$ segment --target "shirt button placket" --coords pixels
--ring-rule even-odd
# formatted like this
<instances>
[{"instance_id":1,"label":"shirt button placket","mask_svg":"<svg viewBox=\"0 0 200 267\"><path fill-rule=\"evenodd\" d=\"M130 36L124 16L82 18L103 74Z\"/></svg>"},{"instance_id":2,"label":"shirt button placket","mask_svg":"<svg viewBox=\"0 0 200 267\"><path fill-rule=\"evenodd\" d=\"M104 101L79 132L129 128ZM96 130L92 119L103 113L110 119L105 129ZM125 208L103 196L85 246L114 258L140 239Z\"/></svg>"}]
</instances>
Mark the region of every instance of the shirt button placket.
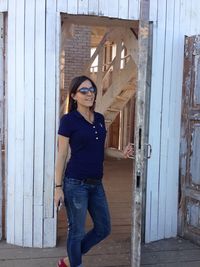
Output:
<instances>
[{"instance_id":1,"label":"shirt button placket","mask_svg":"<svg viewBox=\"0 0 200 267\"><path fill-rule=\"evenodd\" d=\"M96 131L96 127L94 125L93 128L95 131L95 135L97 135L99 133ZM98 138L100 137L96 136L96 140L100 139Z\"/></svg>"}]
</instances>

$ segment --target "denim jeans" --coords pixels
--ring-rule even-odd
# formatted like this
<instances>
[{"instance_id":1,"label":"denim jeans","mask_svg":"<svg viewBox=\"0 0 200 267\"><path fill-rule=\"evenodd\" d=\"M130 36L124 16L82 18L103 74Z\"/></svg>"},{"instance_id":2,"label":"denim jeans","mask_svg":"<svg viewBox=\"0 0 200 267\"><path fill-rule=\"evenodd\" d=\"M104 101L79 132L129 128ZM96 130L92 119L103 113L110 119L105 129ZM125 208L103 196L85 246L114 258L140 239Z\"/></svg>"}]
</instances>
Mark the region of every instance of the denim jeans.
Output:
<instances>
[{"instance_id":1,"label":"denim jeans","mask_svg":"<svg viewBox=\"0 0 200 267\"><path fill-rule=\"evenodd\" d=\"M69 229L68 227L67 250L69 259L71 267L82 267L82 255L88 252L91 248L102 240L110 234L111 229L110 220L110 216L107 202L103 186L101 182L96 185L86 184L75 179L65 177L64 182L64 188L65 204L67 212ZM85 233L85 224L87 212L88 211L92 219L93 223L93 228L89 232Z\"/></svg>"}]
</instances>

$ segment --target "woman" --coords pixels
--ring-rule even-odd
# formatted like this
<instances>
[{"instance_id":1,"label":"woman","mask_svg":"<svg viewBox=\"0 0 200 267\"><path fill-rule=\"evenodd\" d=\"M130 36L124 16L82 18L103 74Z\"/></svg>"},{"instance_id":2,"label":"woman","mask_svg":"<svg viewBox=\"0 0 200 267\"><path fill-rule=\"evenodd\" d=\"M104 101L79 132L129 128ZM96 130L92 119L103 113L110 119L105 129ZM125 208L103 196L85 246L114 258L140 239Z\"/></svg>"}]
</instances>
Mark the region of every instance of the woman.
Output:
<instances>
[{"instance_id":1,"label":"woman","mask_svg":"<svg viewBox=\"0 0 200 267\"><path fill-rule=\"evenodd\" d=\"M111 230L109 210L102 182L103 172L104 150L104 144L106 136L105 124L103 115L94 111L97 89L95 83L89 78L85 76L74 77L70 85L69 96L69 113L64 115L61 119L58 134L58 142L55 181L55 204L57 208L64 200L67 212L69 226L68 233L67 246L68 258L61 259L58 263L58 267L82 267L82 255L86 253L95 245L109 235ZM88 211L94 224L93 229L86 233L84 229L87 211ZM127 157L133 152L130 144L125 149L123 156L121 152L120 157ZM71 156L67 164L63 182L62 180L66 159L68 154L69 146L71 150Z\"/></svg>"}]
</instances>

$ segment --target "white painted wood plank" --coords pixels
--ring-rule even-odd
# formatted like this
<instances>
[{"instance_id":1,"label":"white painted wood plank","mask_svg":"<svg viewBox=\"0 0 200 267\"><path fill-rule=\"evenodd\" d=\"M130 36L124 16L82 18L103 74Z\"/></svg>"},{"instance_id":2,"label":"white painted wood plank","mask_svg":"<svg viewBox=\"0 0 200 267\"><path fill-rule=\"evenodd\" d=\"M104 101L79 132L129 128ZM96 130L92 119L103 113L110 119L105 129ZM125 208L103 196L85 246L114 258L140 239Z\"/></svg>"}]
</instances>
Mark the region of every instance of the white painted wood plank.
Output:
<instances>
[{"instance_id":1,"label":"white painted wood plank","mask_svg":"<svg viewBox=\"0 0 200 267\"><path fill-rule=\"evenodd\" d=\"M119 5L119 13L118 17L124 19L128 19L129 17L129 1L127 0L120 0L118 1Z\"/></svg>"},{"instance_id":2,"label":"white painted wood plank","mask_svg":"<svg viewBox=\"0 0 200 267\"><path fill-rule=\"evenodd\" d=\"M0 13L0 29L1 33L0 40L0 130L1 128L0 136L0 241L2 237L2 214L3 196L3 186L2 160L2 144L3 140L4 124L3 119L4 101L4 36L3 31L4 33L4 28L3 13Z\"/></svg>"},{"instance_id":3,"label":"white painted wood plank","mask_svg":"<svg viewBox=\"0 0 200 267\"><path fill-rule=\"evenodd\" d=\"M114 0L114 2L113 0L111 5L110 1L106 0L99 0L99 16L109 16L109 10L112 6L117 5L117 9L118 7L118 1Z\"/></svg>"},{"instance_id":4,"label":"white painted wood plank","mask_svg":"<svg viewBox=\"0 0 200 267\"><path fill-rule=\"evenodd\" d=\"M4 12L8 11L8 0L0 0L0 12Z\"/></svg>"},{"instance_id":5,"label":"white painted wood plank","mask_svg":"<svg viewBox=\"0 0 200 267\"><path fill-rule=\"evenodd\" d=\"M129 0L129 19L138 20L140 16L140 0Z\"/></svg>"},{"instance_id":6,"label":"white painted wood plank","mask_svg":"<svg viewBox=\"0 0 200 267\"><path fill-rule=\"evenodd\" d=\"M3 126L4 128L3 121L3 106L4 108L3 102L4 94L3 96L4 86L4 55L3 57L4 49L4 26L3 15L4 14L0 13L0 127L1 131L0 136L0 241L2 238L2 213L3 195L3 186L2 167L2 154L1 147L2 149L3 131Z\"/></svg>"},{"instance_id":7,"label":"white painted wood plank","mask_svg":"<svg viewBox=\"0 0 200 267\"><path fill-rule=\"evenodd\" d=\"M114 4L113 6L113 4L108 6L108 16L112 18L118 18L119 12L119 10L118 3Z\"/></svg>"},{"instance_id":8,"label":"white painted wood plank","mask_svg":"<svg viewBox=\"0 0 200 267\"><path fill-rule=\"evenodd\" d=\"M88 0L88 14L91 15L98 15L98 1L90 0Z\"/></svg>"},{"instance_id":9,"label":"white painted wood plank","mask_svg":"<svg viewBox=\"0 0 200 267\"><path fill-rule=\"evenodd\" d=\"M35 1L27 1L25 7L25 116L24 147L24 230L24 246L32 247L33 241L33 191L34 183L33 179L34 159L34 122L35 118L34 103L34 88L35 52Z\"/></svg>"},{"instance_id":10,"label":"white painted wood plank","mask_svg":"<svg viewBox=\"0 0 200 267\"><path fill-rule=\"evenodd\" d=\"M62 40L61 33L61 17L59 13L57 13L56 18L56 85L55 89L56 93L56 109L55 128L55 145L56 145L54 153L56 159L57 145L57 140L58 136L57 134L59 126L60 120L60 79L60 62L61 44L61 38ZM55 230L54 235L56 241L57 235L57 214L55 204L54 206L54 212L55 226Z\"/></svg>"},{"instance_id":11,"label":"white painted wood plank","mask_svg":"<svg viewBox=\"0 0 200 267\"><path fill-rule=\"evenodd\" d=\"M72 14L78 14L78 0L74 0L72 1L68 1L68 9L67 13Z\"/></svg>"},{"instance_id":12,"label":"white painted wood plank","mask_svg":"<svg viewBox=\"0 0 200 267\"><path fill-rule=\"evenodd\" d=\"M46 10L46 57L46 95L45 108L46 106L45 115L45 156L44 191L44 243L43 241L44 247L55 246L54 233L55 228L51 225L54 225L54 198L53 200L54 192L54 179L55 161L54 157L55 153L55 131L56 97L56 93L55 89L56 81L56 21L56 6L54 0L47 0L46 5L47 5Z\"/></svg>"},{"instance_id":13,"label":"white painted wood plank","mask_svg":"<svg viewBox=\"0 0 200 267\"><path fill-rule=\"evenodd\" d=\"M4 174L6 178L8 177L8 89L7 85L8 79L7 80L8 66L7 64L8 62L8 22L8 16L5 16L4 20L5 44L5 57L7 60L4 61L5 67L5 71L4 75L5 79L5 86L4 105L5 103L4 109L6 112L4 112L4 140L5 152L4 157L5 163L4 168L5 166ZM4 219L5 225L5 236L7 236L7 229L6 212L5 215ZM5 200L7 196L7 180L7 178L4 185L5 189ZM5 203L6 211L7 213L7 202Z\"/></svg>"},{"instance_id":14,"label":"white painted wood plank","mask_svg":"<svg viewBox=\"0 0 200 267\"><path fill-rule=\"evenodd\" d=\"M44 115L45 99L45 7L45 1L37 0L36 3L36 24L35 47L35 140L34 175L34 246L42 247L43 239L43 196L44 174L44 123L45 119Z\"/></svg>"},{"instance_id":15,"label":"white painted wood plank","mask_svg":"<svg viewBox=\"0 0 200 267\"><path fill-rule=\"evenodd\" d=\"M57 232L56 225L57 227L56 219L54 218L44 218L44 240L43 247L54 247L56 246L56 242L57 236L56 237Z\"/></svg>"},{"instance_id":16,"label":"white painted wood plank","mask_svg":"<svg viewBox=\"0 0 200 267\"><path fill-rule=\"evenodd\" d=\"M171 99L170 103L169 124L169 141L170 139L169 148L169 159L168 168L170 168L168 172L168 176L171 177L171 203L173 203L173 208L171 212L171 218L169 218L171 222L171 236L176 236L177 232L177 218L178 202L177 195L178 197L179 171L179 154L180 134L181 112L181 103L183 71L184 45L184 34L183 34L185 26L184 22L185 18L181 19L181 0L175 2L175 11L174 32L174 36L172 62L172 66ZM170 209L170 207L168 206L165 208ZM176 114L176 116L173 115Z\"/></svg>"},{"instance_id":17,"label":"white painted wood plank","mask_svg":"<svg viewBox=\"0 0 200 267\"><path fill-rule=\"evenodd\" d=\"M190 35L200 34L200 25L199 20L200 22L199 18L200 10L200 1L195 0L191 0L190 2L191 6L190 19L191 20L190 25Z\"/></svg>"},{"instance_id":18,"label":"white painted wood plank","mask_svg":"<svg viewBox=\"0 0 200 267\"><path fill-rule=\"evenodd\" d=\"M7 228L6 230L7 234L6 238L8 243L14 244L15 219L15 209L12 207L15 207L14 191L15 185L15 161L16 155L15 132L15 116L12 115L16 113L15 106L15 95L16 87L15 83L16 75L15 63L16 43L15 41L16 37L15 21L16 11L16 0L10 0L9 3L8 30L8 91L7 95L8 99L8 141L8 165L7 188L7 205L6 222Z\"/></svg>"},{"instance_id":19,"label":"white painted wood plank","mask_svg":"<svg viewBox=\"0 0 200 267\"><path fill-rule=\"evenodd\" d=\"M146 235L145 240L147 243L154 240L157 240L158 236L158 221L159 213L158 215L159 205L159 194L160 174L160 155L161 121L162 112L163 70L164 59L165 39L165 9L164 9L166 1L159 0L160 6L163 7L159 9L158 14L159 23L153 23L153 46L152 73L151 96L150 114L149 131L149 142L152 146L153 151L151 157L148 162L147 177L148 177L147 184L146 214Z\"/></svg>"},{"instance_id":20,"label":"white painted wood plank","mask_svg":"<svg viewBox=\"0 0 200 267\"><path fill-rule=\"evenodd\" d=\"M184 34L186 35L190 35L190 31L191 17L190 15L191 11L191 1L181 0L181 11L182 15L181 15L184 20L183 22L182 20L183 24Z\"/></svg>"},{"instance_id":21,"label":"white painted wood plank","mask_svg":"<svg viewBox=\"0 0 200 267\"><path fill-rule=\"evenodd\" d=\"M22 0L16 4L16 37L17 35L16 42L16 112L17 116L15 116L16 124L16 173L15 180L16 178L15 187L15 245L23 245L23 191L24 185L23 187L24 181L24 0Z\"/></svg>"},{"instance_id":22,"label":"white painted wood plank","mask_svg":"<svg viewBox=\"0 0 200 267\"><path fill-rule=\"evenodd\" d=\"M140 16L140 0L129 0L129 19L138 20ZM151 4L151 1L150 2Z\"/></svg>"},{"instance_id":23,"label":"white painted wood plank","mask_svg":"<svg viewBox=\"0 0 200 267\"><path fill-rule=\"evenodd\" d=\"M173 181L175 181L175 177L168 174L170 166L169 166L172 159L169 158L168 150L170 149L171 141L169 137L169 126L170 102L174 100L171 97L171 70L172 58L173 50L172 52L173 44L173 37L174 11L174 0L167 0L166 14L165 37L165 43L168 45L165 45L164 58L164 67L163 90L162 118L161 129L161 144L160 153L162 157L160 165L160 173L159 196L159 208L158 212L159 216L158 231L158 238L160 239L164 237L170 237L171 233L171 218L173 207L177 204L172 202L173 198L170 186Z\"/></svg>"},{"instance_id":24,"label":"white painted wood plank","mask_svg":"<svg viewBox=\"0 0 200 267\"><path fill-rule=\"evenodd\" d=\"M68 0L57 0L57 12L60 12L67 13L68 9Z\"/></svg>"},{"instance_id":25,"label":"white painted wood plank","mask_svg":"<svg viewBox=\"0 0 200 267\"><path fill-rule=\"evenodd\" d=\"M171 93L169 111L169 139L170 141L168 151L168 163L167 167L168 171L168 177L171 177L168 181L168 194L166 200L166 212L171 215L168 218L171 225L165 228L165 237L177 235L177 219L178 204L179 164L180 125L181 119L181 103L182 85L183 67L184 45L184 35L180 34L180 29L183 25L180 22L180 1L174 1L175 4L174 9L175 13L173 27L174 25L173 46L173 50L171 66Z\"/></svg>"},{"instance_id":26,"label":"white painted wood plank","mask_svg":"<svg viewBox=\"0 0 200 267\"><path fill-rule=\"evenodd\" d=\"M34 205L34 239L33 246L36 247L42 248L43 246L43 233L44 235L43 227L44 229L43 220L43 205Z\"/></svg>"},{"instance_id":27,"label":"white painted wood plank","mask_svg":"<svg viewBox=\"0 0 200 267\"><path fill-rule=\"evenodd\" d=\"M1 174L0 181L0 241L2 238L2 226L3 218L2 211L3 195L3 185L2 180L2 176ZM2 153L0 153L0 163L1 161L0 167L0 171L2 175ZM0 147L2 147L2 141L0 141Z\"/></svg>"},{"instance_id":28,"label":"white painted wood plank","mask_svg":"<svg viewBox=\"0 0 200 267\"><path fill-rule=\"evenodd\" d=\"M84 14L88 15L89 7L89 5L88 0L78 0L78 14Z\"/></svg>"},{"instance_id":29,"label":"white painted wood plank","mask_svg":"<svg viewBox=\"0 0 200 267\"><path fill-rule=\"evenodd\" d=\"M150 3L149 19L151 21L157 21L157 14L158 4L158 0L151 0Z\"/></svg>"}]
</instances>

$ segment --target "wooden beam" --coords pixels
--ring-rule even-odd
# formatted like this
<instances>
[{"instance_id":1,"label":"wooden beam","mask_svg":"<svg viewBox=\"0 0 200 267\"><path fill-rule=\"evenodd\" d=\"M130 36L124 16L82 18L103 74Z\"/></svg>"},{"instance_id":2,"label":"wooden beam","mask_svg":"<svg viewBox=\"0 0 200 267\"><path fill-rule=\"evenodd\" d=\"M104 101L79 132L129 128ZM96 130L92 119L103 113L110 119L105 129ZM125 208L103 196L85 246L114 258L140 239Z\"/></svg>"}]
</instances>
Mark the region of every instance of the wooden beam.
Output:
<instances>
[{"instance_id":1,"label":"wooden beam","mask_svg":"<svg viewBox=\"0 0 200 267\"><path fill-rule=\"evenodd\" d=\"M71 23L85 25L90 26L94 26L111 27L112 24L112 27L127 27L132 28L130 27L137 28L138 28L139 22L138 20L120 20L117 18L110 18L95 16L80 15L76 15L62 14L62 19L65 20L66 20Z\"/></svg>"}]
</instances>

